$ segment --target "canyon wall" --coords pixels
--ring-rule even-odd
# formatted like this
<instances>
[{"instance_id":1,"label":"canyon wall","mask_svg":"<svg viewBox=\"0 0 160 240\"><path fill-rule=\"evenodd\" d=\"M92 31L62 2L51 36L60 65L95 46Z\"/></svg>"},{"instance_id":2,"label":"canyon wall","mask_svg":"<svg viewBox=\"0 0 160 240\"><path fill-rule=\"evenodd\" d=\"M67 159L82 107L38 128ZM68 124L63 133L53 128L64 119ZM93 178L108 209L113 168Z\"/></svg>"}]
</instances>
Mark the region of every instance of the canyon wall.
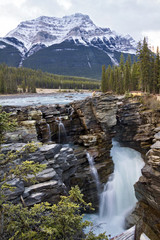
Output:
<instances>
[{"instance_id":1,"label":"canyon wall","mask_svg":"<svg viewBox=\"0 0 160 240\"><path fill-rule=\"evenodd\" d=\"M159 109L152 109L148 107L143 103L141 98L123 98L102 94L101 96L97 96L65 106L57 105L17 108L19 107L3 107L6 112L12 112L11 117L18 119L18 127L16 131L7 133L5 137L6 142L3 151L6 152L11 148L16 149L31 140L43 142L43 146L39 147L37 151L20 159L16 159L14 165L26 159L31 159L38 162L47 164L47 169L41 173L36 177L38 182L34 185L28 185L16 178L11 184L17 187L15 193L8 193L9 198L14 202L20 201L21 194L28 206L38 202L43 201L57 202L61 194L66 194L71 186L78 184L84 196L86 201L92 202L94 207L98 209L98 201L97 188L85 152L89 152L94 158L96 168L100 177L101 189L114 169L112 160L110 156L110 151L112 144L112 138L115 137L122 145L133 148L141 152L146 164L142 170L142 176L135 185L135 191L138 202L135 210L127 219L127 227L136 224L136 239L138 240L143 231L151 240L158 240L160 236L160 160L160 113ZM5 172L8 166L1 165L1 175ZM65 128L65 133L62 127L62 123Z\"/></svg>"},{"instance_id":2,"label":"canyon wall","mask_svg":"<svg viewBox=\"0 0 160 240\"><path fill-rule=\"evenodd\" d=\"M116 137L124 146L128 146L136 149L141 152L143 157L145 161L145 165L142 171L142 175L139 180L135 185L135 192L138 202L134 211L127 219L127 225L128 227L136 223L136 231L135 238L136 240L140 239L141 234L144 233L152 240L156 240L160 239L160 109L152 109L145 104L142 105L141 98L137 99L128 98L130 99L124 99L117 113L117 124L115 128L116 132Z\"/></svg>"},{"instance_id":3,"label":"canyon wall","mask_svg":"<svg viewBox=\"0 0 160 240\"><path fill-rule=\"evenodd\" d=\"M117 103L117 97L103 95L93 98L89 98L83 101L75 102L70 105L53 105L34 107L13 107L7 106L2 109L7 112L11 112L11 118L16 118L18 122L18 128L13 132L7 132L5 136L5 143L3 146L3 152L7 152L11 149L15 150L29 141L42 142L43 146L38 148L35 153L31 153L15 160L15 164L20 163L25 160L34 160L47 165L47 169L41 173L41 180L38 176L36 185L28 185L22 181L14 179L10 184L17 188L14 194L8 193L8 198L15 202L19 202L21 195L28 206L41 201L46 201L55 202L59 200L60 195L67 193L71 186L75 185L79 186L87 202L92 202L93 206L97 209L99 205L99 198L97 192L97 186L87 159L87 152L94 157L95 166L100 177L101 189L108 179L114 168L112 160L110 156L110 151L112 144L113 131L112 130L116 123ZM7 165L1 167L2 176L8 167Z\"/></svg>"}]
</instances>

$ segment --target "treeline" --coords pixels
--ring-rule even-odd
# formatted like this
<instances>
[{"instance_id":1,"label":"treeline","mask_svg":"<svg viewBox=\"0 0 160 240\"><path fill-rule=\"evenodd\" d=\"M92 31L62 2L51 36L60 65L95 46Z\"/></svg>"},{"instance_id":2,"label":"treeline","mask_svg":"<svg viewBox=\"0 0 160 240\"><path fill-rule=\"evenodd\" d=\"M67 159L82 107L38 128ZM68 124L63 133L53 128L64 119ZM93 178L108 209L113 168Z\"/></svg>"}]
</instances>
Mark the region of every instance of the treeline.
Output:
<instances>
[{"instance_id":1,"label":"treeline","mask_svg":"<svg viewBox=\"0 0 160 240\"><path fill-rule=\"evenodd\" d=\"M43 72L40 70L34 70L26 68L19 68L9 67L5 64L1 64L0 67L0 93L4 94L7 93L17 93L20 88L22 92L29 92L33 93L36 92L36 88L43 88L64 89L99 89L100 85L100 82L96 80L92 79L85 78L79 77L75 77L56 75L48 73Z\"/></svg>"},{"instance_id":2,"label":"treeline","mask_svg":"<svg viewBox=\"0 0 160 240\"><path fill-rule=\"evenodd\" d=\"M105 65L103 65L102 70L102 75L101 88L102 92L112 91L118 94L123 94L130 91L141 91L151 93L160 93L160 61L159 50L157 46L157 54L153 53L149 48L147 42L145 37L142 44L140 41L137 48L137 61L132 62L129 54L125 63L124 59L123 54L121 55L120 62L119 66L115 66L111 67L110 64L106 70Z\"/></svg>"}]
</instances>

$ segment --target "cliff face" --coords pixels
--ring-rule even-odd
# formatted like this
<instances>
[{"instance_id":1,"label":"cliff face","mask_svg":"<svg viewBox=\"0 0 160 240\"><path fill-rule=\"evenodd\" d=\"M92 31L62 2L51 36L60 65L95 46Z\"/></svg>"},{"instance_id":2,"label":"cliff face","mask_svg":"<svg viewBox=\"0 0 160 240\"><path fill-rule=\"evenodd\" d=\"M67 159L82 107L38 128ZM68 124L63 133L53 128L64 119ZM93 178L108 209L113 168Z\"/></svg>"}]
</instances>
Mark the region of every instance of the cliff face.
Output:
<instances>
[{"instance_id":1,"label":"cliff face","mask_svg":"<svg viewBox=\"0 0 160 240\"><path fill-rule=\"evenodd\" d=\"M99 186L102 188L107 181L109 176L113 171L114 168L112 160L110 156L110 150L112 145L111 141L113 136L112 127L116 125L117 98L110 96L103 95L99 97L89 98L82 102L77 102L71 105L75 111L75 115L80 121L81 126L83 127L84 131L78 138L78 143L84 147L86 151L90 153L90 155L94 157L95 167L97 170L102 186ZM81 163L78 167L77 171L72 179L72 184L78 184L82 190L84 196L88 196L88 200L93 203L95 207L98 207L99 203L98 201L97 188L96 184L87 161L83 161L78 157L83 153L78 153L77 157Z\"/></svg>"},{"instance_id":2,"label":"cliff face","mask_svg":"<svg viewBox=\"0 0 160 240\"><path fill-rule=\"evenodd\" d=\"M126 146L130 146L136 149L142 153L144 157L145 162L145 166L142 170L142 175L139 180L135 185L135 193L138 200L137 206L133 213L128 219L132 224L136 224L136 232L135 239L140 239L141 234L144 233L152 240L158 240L160 237L160 140L160 111L147 108L142 104L138 101L133 99L129 99L124 101L119 108L117 116L118 120L117 126L115 128L116 132L116 136L120 141L120 142Z\"/></svg>"},{"instance_id":3,"label":"cliff face","mask_svg":"<svg viewBox=\"0 0 160 240\"><path fill-rule=\"evenodd\" d=\"M141 176L139 180L135 185L135 191L138 202L137 206L135 210L136 215L140 217L139 218L136 230L136 236L138 240L138 238L142 232L142 231L146 233L147 236L151 239L158 240L160 236L160 142L156 141L151 147L146 156L146 163L145 167L142 169L142 178ZM155 137L154 140L156 140Z\"/></svg>"},{"instance_id":4,"label":"cliff face","mask_svg":"<svg viewBox=\"0 0 160 240\"><path fill-rule=\"evenodd\" d=\"M141 104L139 99L130 98L128 99L124 99L119 106L117 114L117 124L115 128L116 133L115 136L119 141L125 145L129 146L136 149L142 153L146 154L153 142L155 131L156 126L159 126L160 122L160 112L145 108L143 104Z\"/></svg>"},{"instance_id":5,"label":"cliff face","mask_svg":"<svg viewBox=\"0 0 160 240\"><path fill-rule=\"evenodd\" d=\"M97 186L87 159L87 152L94 158L95 166L100 177L101 184L99 188L107 181L109 176L113 171L114 166L110 155L111 143L113 134L112 131L112 127L116 124L117 100L115 97L103 95L101 97L89 98L83 101L78 102L65 106L55 105L35 107L25 107L21 108L13 107L4 107L4 110L8 112L12 112L11 117L15 118L16 117L18 121L18 127L15 132L8 132L5 137L6 145L4 148L9 148L9 143L14 148L18 147L17 143L26 143L33 140L43 142L43 147L22 160L29 159L48 164L46 171L41 173L42 177L35 186L27 186L22 182L14 182L11 184L17 187L17 193L9 198L17 202L21 194L24 198L26 204L31 205L40 201L44 201L46 200L52 202L58 201L60 195L68 191L71 186L78 184L87 201L92 202L94 207L98 209L99 201L97 190ZM3 174L6 168L1 167ZM52 192L53 197L49 196ZM64 144L70 144L65 147ZM15 165L17 161L22 162L18 159L15 163ZM48 192L45 188L50 189ZM54 193L53 189L57 189ZM55 181L53 183L49 181ZM45 177L47 174L48 178ZM20 191L20 186L22 186Z\"/></svg>"}]
</instances>

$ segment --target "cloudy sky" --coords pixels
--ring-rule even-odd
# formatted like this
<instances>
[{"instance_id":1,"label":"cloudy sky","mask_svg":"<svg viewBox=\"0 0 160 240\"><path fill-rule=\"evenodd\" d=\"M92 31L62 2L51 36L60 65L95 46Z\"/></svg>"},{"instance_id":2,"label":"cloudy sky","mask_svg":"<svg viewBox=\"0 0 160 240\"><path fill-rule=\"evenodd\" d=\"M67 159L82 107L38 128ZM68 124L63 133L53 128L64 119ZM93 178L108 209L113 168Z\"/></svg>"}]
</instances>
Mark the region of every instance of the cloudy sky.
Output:
<instances>
[{"instance_id":1,"label":"cloudy sky","mask_svg":"<svg viewBox=\"0 0 160 240\"><path fill-rule=\"evenodd\" d=\"M4 37L9 31L13 29L22 21L26 20L33 19L40 16L47 16L62 17L66 15L70 15L78 12L89 15L90 17L97 26L104 27L109 27L117 32L124 35L129 34L138 41L144 38L142 37L147 36L150 44L156 46L160 46L160 0L0 0L0 37Z\"/></svg>"}]
</instances>

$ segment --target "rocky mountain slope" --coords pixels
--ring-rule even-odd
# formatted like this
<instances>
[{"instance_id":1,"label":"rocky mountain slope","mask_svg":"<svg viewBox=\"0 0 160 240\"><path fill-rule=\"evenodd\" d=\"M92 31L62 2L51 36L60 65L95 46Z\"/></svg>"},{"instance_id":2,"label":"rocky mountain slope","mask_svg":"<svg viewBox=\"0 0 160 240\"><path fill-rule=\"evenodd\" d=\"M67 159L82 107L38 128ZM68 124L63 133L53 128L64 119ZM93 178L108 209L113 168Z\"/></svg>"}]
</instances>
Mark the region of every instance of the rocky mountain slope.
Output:
<instances>
[{"instance_id":1,"label":"rocky mountain slope","mask_svg":"<svg viewBox=\"0 0 160 240\"><path fill-rule=\"evenodd\" d=\"M103 64L110 65L108 64L114 65L118 64L120 56L122 52L126 55L136 53L136 43L132 37L128 35L124 36L119 35L107 28L101 28L95 25L89 17L89 16L78 13L73 15L60 18L42 16L32 20L21 22L17 27L17 28L9 32L4 38L0 38L0 62L5 62L10 65L15 66L24 66L60 74L73 75L91 77L95 76L95 78L100 77L101 67Z\"/></svg>"}]
</instances>

